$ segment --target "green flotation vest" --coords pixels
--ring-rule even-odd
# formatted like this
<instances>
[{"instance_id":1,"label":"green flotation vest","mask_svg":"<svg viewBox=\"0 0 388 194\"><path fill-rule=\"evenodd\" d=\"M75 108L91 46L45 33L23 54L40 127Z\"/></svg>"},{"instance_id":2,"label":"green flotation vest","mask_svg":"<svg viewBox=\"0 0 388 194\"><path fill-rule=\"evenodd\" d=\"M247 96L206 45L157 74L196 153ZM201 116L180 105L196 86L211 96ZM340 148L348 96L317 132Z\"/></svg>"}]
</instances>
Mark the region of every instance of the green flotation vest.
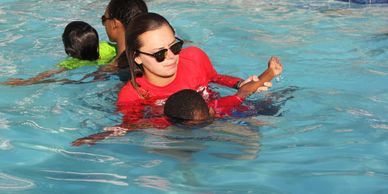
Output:
<instances>
[{"instance_id":1,"label":"green flotation vest","mask_svg":"<svg viewBox=\"0 0 388 194\"><path fill-rule=\"evenodd\" d=\"M116 55L116 47L108 43L108 42L103 41L99 43L99 59L94 61L75 59L77 58L69 58L65 60L58 64L59 67L62 67L68 69L74 69L85 66L94 66L103 65L107 64L113 60Z\"/></svg>"}]
</instances>

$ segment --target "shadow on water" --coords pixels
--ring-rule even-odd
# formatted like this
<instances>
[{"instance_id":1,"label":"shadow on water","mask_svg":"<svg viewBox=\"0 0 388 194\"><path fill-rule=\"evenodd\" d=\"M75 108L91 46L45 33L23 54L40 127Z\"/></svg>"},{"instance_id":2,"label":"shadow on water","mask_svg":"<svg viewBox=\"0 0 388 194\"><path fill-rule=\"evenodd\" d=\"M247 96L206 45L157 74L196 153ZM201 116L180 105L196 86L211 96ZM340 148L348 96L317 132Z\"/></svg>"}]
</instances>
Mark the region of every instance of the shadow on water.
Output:
<instances>
[{"instance_id":1,"label":"shadow on water","mask_svg":"<svg viewBox=\"0 0 388 194\"><path fill-rule=\"evenodd\" d=\"M234 111L232 117L251 117L260 115L273 116L283 116L281 115L285 113L282 109L282 108L288 100L294 98L293 93L294 92L298 90L300 90L300 88L296 86L290 86L285 88L281 88L275 91L266 93L263 98L256 99L250 100L245 100L247 101L243 103L247 108L246 110L240 111L238 110Z\"/></svg>"}]
</instances>

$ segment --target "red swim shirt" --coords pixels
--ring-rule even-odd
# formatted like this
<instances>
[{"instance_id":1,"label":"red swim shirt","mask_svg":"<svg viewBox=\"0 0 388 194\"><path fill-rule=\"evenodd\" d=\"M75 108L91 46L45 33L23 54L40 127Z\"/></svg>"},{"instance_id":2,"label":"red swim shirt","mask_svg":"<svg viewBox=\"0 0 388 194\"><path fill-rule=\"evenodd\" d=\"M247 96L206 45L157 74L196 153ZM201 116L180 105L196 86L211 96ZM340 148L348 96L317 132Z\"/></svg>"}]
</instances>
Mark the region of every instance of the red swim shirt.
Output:
<instances>
[{"instance_id":1,"label":"red swim shirt","mask_svg":"<svg viewBox=\"0 0 388 194\"><path fill-rule=\"evenodd\" d=\"M136 78L137 83L141 86L139 89L143 94L147 94L147 100L142 99L129 81L119 92L117 104L120 111L122 106L127 106L132 103L147 104L152 103L158 105L162 105L167 98L174 93L184 89L192 89L202 93L202 94L205 99L209 99L209 95L213 95L212 94L208 87L209 82L213 82L225 86L232 87L241 79L236 77L221 75L217 73L206 53L197 47L183 48L179 55L178 67L175 80L174 80L169 84L162 87L151 84L144 76Z\"/></svg>"}]
</instances>

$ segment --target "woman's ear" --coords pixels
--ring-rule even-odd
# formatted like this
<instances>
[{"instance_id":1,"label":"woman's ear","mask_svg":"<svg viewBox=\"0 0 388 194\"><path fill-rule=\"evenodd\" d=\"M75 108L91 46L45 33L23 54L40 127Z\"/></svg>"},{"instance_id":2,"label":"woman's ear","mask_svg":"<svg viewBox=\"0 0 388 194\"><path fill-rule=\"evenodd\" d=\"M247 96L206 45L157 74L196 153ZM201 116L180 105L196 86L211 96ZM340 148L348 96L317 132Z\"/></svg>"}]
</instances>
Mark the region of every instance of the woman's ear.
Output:
<instances>
[{"instance_id":1,"label":"woman's ear","mask_svg":"<svg viewBox=\"0 0 388 194\"><path fill-rule=\"evenodd\" d=\"M135 59L134 59L136 63L140 65L141 64L143 63L139 55L137 55L137 57L135 53L136 58L135 56Z\"/></svg>"}]
</instances>

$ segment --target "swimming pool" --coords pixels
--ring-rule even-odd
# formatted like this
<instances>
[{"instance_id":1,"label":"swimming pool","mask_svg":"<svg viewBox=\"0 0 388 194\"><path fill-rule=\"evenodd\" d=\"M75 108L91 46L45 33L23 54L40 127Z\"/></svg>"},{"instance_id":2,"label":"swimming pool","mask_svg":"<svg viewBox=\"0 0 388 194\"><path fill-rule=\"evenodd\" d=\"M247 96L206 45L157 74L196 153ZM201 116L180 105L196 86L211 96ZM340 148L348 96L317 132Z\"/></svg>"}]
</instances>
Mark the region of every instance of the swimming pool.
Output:
<instances>
[{"instance_id":1,"label":"swimming pool","mask_svg":"<svg viewBox=\"0 0 388 194\"><path fill-rule=\"evenodd\" d=\"M219 121L204 129L188 131L176 128L164 131L150 129L107 140L93 146L71 147L70 141L99 131L104 127L121 123L120 115L116 114L114 104L120 81L114 78L108 81L83 84L46 84L18 87L0 86L0 193L85 193L328 193L388 193L388 159L388 87L388 9L387 5L360 5L333 1L305 0L264 1L248 0L181 0L172 2L167 0L148 1L150 10L166 16L176 28L179 36L192 41L209 54L217 70L222 73L243 77L263 70L270 55L280 56L285 67L283 76L275 82L270 92L253 96L254 99L289 90L285 97L290 98L282 107L280 116L258 116ZM70 0L66 1L36 0L25 1L3 0L0 5L0 82L12 77L30 77L50 68L65 58L60 37L64 27L70 20L83 20L96 27L102 39L107 40L99 19L107 2L92 0ZM92 66L60 74L58 78L78 79L85 73L94 71ZM217 88L224 95L234 92L225 88Z\"/></svg>"}]
</instances>

